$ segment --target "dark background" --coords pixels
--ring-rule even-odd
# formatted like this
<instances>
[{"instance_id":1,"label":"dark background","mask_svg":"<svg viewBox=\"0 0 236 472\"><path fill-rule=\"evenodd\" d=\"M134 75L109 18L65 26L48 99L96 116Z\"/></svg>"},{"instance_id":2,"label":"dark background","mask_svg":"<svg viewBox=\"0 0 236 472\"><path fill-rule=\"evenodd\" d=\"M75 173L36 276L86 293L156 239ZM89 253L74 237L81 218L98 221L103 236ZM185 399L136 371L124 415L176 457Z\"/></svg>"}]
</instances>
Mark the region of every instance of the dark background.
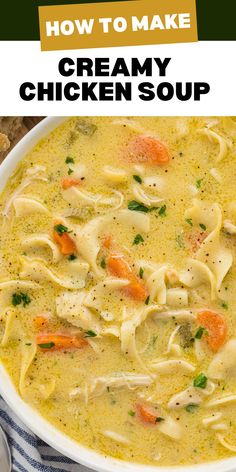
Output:
<instances>
[{"instance_id":1,"label":"dark background","mask_svg":"<svg viewBox=\"0 0 236 472\"><path fill-rule=\"evenodd\" d=\"M98 3L102 0L1 0L0 19L0 40L39 40L38 15L38 6L43 5L51 5L83 3ZM236 0L196 0L197 7L198 27L198 32L199 40L236 40ZM154 0L152 1L158 4L158 0ZM103 2L108 2L111 0L103 0ZM159 0L161 2L166 0Z\"/></svg>"}]
</instances>

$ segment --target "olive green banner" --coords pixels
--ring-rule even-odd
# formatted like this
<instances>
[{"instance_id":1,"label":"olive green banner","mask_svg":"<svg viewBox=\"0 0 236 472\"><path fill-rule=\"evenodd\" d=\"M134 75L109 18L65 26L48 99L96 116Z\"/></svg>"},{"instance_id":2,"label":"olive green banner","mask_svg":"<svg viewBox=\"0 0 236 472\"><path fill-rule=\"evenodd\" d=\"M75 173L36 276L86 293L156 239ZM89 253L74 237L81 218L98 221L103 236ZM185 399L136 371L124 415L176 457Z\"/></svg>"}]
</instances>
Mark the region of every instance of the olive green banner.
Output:
<instances>
[{"instance_id":1,"label":"olive green banner","mask_svg":"<svg viewBox=\"0 0 236 472\"><path fill-rule=\"evenodd\" d=\"M83 5L102 2L109 4L110 0L28 0L10 1L3 1L1 5L0 24L0 40L39 40L39 28L38 7L49 5L68 5L77 3ZM236 28L235 24L236 10L236 0L224 0L224 2L213 0L196 0L197 14L198 40L236 40ZM173 3L178 3L177 0L173 0ZM115 2L120 0L112 0ZM156 0L152 1L156 4Z\"/></svg>"}]
</instances>

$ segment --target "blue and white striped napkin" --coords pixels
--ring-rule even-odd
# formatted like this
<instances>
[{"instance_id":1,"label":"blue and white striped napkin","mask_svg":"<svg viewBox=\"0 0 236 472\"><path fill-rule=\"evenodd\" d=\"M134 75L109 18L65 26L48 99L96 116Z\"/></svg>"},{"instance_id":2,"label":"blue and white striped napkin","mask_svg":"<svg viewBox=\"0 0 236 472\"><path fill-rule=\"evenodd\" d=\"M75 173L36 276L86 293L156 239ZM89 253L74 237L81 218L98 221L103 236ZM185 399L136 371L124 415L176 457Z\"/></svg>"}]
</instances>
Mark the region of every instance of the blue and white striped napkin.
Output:
<instances>
[{"instance_id":1,"label":"blue and white striped napkin","mask_svg":"<svg viewBox=\"0 0 236 472\"><path fill-rule=\"evenodd\" d=\"M29 430L25 426L11 410L2 398L0 396L0 424L6 434L11 451L12 457L13 471L18 472L91 472L91 470L81 465L76 463L62 455L53 449L36 436Z\"/></svg>"}]
</instances>

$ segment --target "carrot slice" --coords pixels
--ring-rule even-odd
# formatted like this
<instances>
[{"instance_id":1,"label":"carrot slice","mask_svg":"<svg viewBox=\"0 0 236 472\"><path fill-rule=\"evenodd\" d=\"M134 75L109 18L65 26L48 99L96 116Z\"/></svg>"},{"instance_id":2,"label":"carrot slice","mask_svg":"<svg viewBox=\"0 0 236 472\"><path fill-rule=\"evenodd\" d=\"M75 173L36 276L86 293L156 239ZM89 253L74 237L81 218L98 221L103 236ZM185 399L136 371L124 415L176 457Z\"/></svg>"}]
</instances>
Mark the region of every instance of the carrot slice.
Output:
<instances>
[{"instance_id":1,"label":"carrot slice","mask_svg":"<svg viewBox=\"0 0 236 472\"><path fill-rule=\"evenodd\" d=\"M143 163L157 165L162 166L160 165L165 165L170 161L170 157L169 152L166 146L156 138L149 136L139 135L132 139L127 148L127 156L129 161L135 163Z\"/></svg>"},{"instance_id":2,"label":"carrot slice","mask_svg":"<svg viewBox=\"0 0 236 472\"><path fill-rule=\"evenodd\" d=\"M41 334L37 335L36 340L37 345L41 348L41 350L45 352L50 351L64 350L73 349L79 349L84 347L88 345L88 343L85 339L72 335L53 334L49 333L47 334Z\"/></svg>"},{"instance_id":3,"label":"carrot slice","mask_svg":"<svg viewBox=\"0 0 236 472\"><path fill-rule=\"evenodd\" d=\"M154 425L158 423L158 419L160 419L155 411L151 408L146 406L146 405L139 403L140 404L136 404L136 411L139 418L143 423L150 424Z\"/></svg>"},{"instance_id":4,"label":"carrot slice","mask_svg":"<svg viewBox=\"0 0 236 472\"><path fill-rule=\"evenodd\" d=\"M132 274L132 270L128 263L124 260L123 256L114 253L109 256L108 261L108 267L111 273L121 278L128 278L133 275Z\"/></svg>"},{"instance_id":5,"label":"carrot slice","mask_svg":"<svg viewBox=\"0 0 236 472\"><path fill-rule=\"evenodd\" d=\"M81 184L81 179L69 178L64 178L62 181L62 188L65 190L73 186L76 186Z\"/></svg>"},{"instance_id":6,"label":"carrot slice","mask_svg":"<svg viewBox=\"0 0 236 472\"><path fill-rule=\"evenodd\" d=\"M75 244L73 240L69 235L68 233L64 233L61 235L58 234L56 230L54 230L53 234L53 238L56 243L60 246L61 253L64 255L70 255L75 253L76 252L76 248Z\"/></svg>"},{"instance_id":7,"label":"carrot slice","mask_svg":"<svg viewBox=\"0 0 236 472\"><path fill-rule=\"evenodd\" d=\"M110 254L107 260L107 267L111 274L121 278L127 279L131 282L127 286L122 289L127 295L137 300L143 301L147 299L148 294L142 280L137 277L133 272L131 268L121 255L117 254Z\"/></svg>"},{"instance_id":8,"label":"carrot slice","mask_svg":"<svg viewBox=\"0 0 236 472\"><path fill-rule=\"evenodd\" d=\"M224 344L226 342L228 331L226 322L223 316L213 311L209 310L205 310L198 313L197 318L197 325L201 326L207 330L205 338L210 348L213 352L217 352Z\"/></svg>"},{"instance_id":9,"label":"carrot slice","mask_svg":"<svg viewBox=\"0 0 236 472\"><path fill-rule=\"evenodd\" d=\"M60 246L60 250L63 255L71 255L75 253L76 251L76 246L73 240L70 236L67 231L67 228L60 224L60 222L56 220L53 233L53 238L56 243ZM57 225L58 226L60 225L62 226L65 231L61 232L61 233L56 230Z\"/></svg>"},{"instance_id":10,"label":"carrot slice","mask_svg":"<svg viewBox=\"0 0 236 472\"><path fill-rule=\"evenodd\" d=\"M46 325L48 321L48 318L46 316L42 315L37 315L34 319L34 324L37 329L40 329Z\"/></svg>"}]
</instances>

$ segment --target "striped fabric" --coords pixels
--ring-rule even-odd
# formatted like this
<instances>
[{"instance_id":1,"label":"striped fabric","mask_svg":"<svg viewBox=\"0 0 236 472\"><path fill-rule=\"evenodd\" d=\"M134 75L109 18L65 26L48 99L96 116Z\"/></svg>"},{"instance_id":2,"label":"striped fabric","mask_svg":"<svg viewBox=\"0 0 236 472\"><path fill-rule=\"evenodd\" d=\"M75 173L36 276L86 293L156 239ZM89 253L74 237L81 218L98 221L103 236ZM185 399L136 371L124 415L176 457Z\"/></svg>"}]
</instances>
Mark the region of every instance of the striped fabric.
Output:
<instances>
[{"instance_id":1,"label":"striped fabric","mask_svg":"<svg viewBox=\"0 0 236 472\"><path fill-rule=\"evenodd\" d=\"M9 408L2 398L0 396L0 424L7 436L12 455L13 471L18 472L91 472L91 470L74 462L60 454L49 446L27 429L17 417Z\"/></svg>"}]
</instances>

